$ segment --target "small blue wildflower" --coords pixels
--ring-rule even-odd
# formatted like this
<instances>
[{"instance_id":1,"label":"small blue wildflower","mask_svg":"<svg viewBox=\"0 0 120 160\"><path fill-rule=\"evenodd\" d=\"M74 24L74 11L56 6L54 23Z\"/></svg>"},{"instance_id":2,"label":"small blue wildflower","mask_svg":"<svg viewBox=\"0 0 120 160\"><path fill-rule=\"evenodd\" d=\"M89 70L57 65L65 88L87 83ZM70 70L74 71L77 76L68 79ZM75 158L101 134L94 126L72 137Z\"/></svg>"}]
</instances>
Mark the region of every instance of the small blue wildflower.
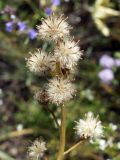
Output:
<instances>
[{"instance_id":1,"label":"small blue wildflower","mask_svg":"<svg viewBox=\"0 0 120 160\"><path fill-rule=\"evenodd\" d=\"M28 35L31 40L35 39L37 36L37 31L35 29L31 29L28 31Z\"/></svg>"},{"instance_id":2,"label":"small blue wildflower","mask_svg":"<svg viewBox=\"0 0 120 160\"><path fill-rule=\"evenodd\" d=\"M110 69L103 69L103 70L99 72L98 76L102 82L109 84L114 78L114 75L112 70Z\"/></svg>"},{"instance_id":3,"label":"small blue wildflower","mask_svg":"<svg viewBox=\"0 0 120 160\"><path fill-rule=\"evenodd\" d=\"M120 59L115 59L115 65L116 67L120 67Z\"/></svg>"},{"instance_id":4,"label":"small blue wildflower","mask_svg":"<svg viewBox=\"0 0 120 160\"><path fill-rule=\"evenodd\" d=\"M8 21L5 25L5 30L8 32L12 32L13 28L13 22L11 20L9 23Z\"/></svg>"},{"instance_id":5,"label":"small blue wildflower","mask_svg":"<svg viewBox=\"0 0 120 160\"><path fill-rule=\"evenodd\" d=\"M113 67L115 62L114 63L114 59L110 56L105 54L100 58L99 64L100 63L101 66L108 68L112 68Z\"/></svg>"},{"instance_id":6,"label":"small blue wildflower","mask_svg":"<svg viewBox=\"0 0 120 160\"><path fill-rule=\"evenodd\" d=\"M27 25L23 22L19 22L17 23L19 31L24 31L27 27Z\"/></svg>"},{"instance_id":7,"label":"small blue wildflower","mask_svg":"<svg viewBox=\"0 0 120 160\"><path fill-rule=\"evenodd\" d=\"M56 6L60 5L60 0L52 0L52 4Z\"/></svg>"},{"instance_id":8,"label":"small blue wildflower","mask_svg":"<svg viewBox=\"0 0 120 160\"><path fill-rule=\"evenodd\" d=\"M52 13L52 9L47 7L45 10L45 12L49 17Z\"/></svg>"}]
</instances>

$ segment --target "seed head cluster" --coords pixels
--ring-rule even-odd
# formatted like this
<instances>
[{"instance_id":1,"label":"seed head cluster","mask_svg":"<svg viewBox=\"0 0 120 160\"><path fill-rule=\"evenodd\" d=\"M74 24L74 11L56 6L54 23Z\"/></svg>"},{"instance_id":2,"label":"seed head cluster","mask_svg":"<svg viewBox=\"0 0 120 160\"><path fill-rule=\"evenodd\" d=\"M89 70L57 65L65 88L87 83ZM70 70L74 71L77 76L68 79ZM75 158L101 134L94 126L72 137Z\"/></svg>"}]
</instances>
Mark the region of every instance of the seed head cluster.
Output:
<instances>
[{"instance_id":1,"label":"seed head cluster","mask_svg":"<svg viewBox=\"0 0 120 160\"><path fill-rule=\"evenodd\" d=\"M44 99L45 99L45 104L47 100L48 101L57 105L64 105L64 103L68 101L74 96L75 92L75 87L73 83L72 82L73 78L73 74L75 73L76 66L79 60L80 58L81 60L82 53L79 46L78 47L78 42L73 41L75 39L70 37L70 31L71 27L69 25L63 15L59 16L58 17L53 14L52 15L42 20L42 24L37 26L38 32L38 36L47 41L54 43L54 50L52 50L52 53L46 53L45 51L38 49L35 53L31 53L29 57L27 59L27 65L30 71L38 75L49 74L50 77L51 75L51 78L46 86L44 90L45 90L43 94L42 95L42 91L39 92L40 94L34 97L39 97L39 102L41 98L42 103L44 103L43 100L44 101L42 97L45 95Z\"/></svg>"},{"instance_id":2,"label":"seed head cluster","mask_svg":"<svg viewBox=\"0 0 120 160\"><path fill-rule=\"evenodd\" d=\"M74 97L76 91L75 86L73 83L74 75L77 63L81 59L82 53L78 44L79 41L75 43L74 37L73 40L70 36L70 30L71 28L66 21L67 19L62 15L58 17L53 14L52 15L42 20L42 24L37 26L38 32L38 36L47 42L53 43L54 48L52 48L50 53L47 53L43 50L38 49L38 50L33 53L30 53L30 56L26 59L27 61L27 66L31 72L35 73L35 74L40 76L47 75L47 79L50 78L45 86L37 91L34 97L40 102L45 105L49 103L53 103L59 106L63 107L64 104ZM76 123L76 133L80 138L85 139L96 139L100 138L103 134L103 128L101 124L101 122L98 118L97 116L95 119L93 113L89 112L85 115L85 119L81 119L77 122ZM41 140L40 141L36 140L30 148L29 146L29 157L33 159L33 160L38 159L40 159L43 155L46 149L45 142Z\"/></svg>"}]
</instances>

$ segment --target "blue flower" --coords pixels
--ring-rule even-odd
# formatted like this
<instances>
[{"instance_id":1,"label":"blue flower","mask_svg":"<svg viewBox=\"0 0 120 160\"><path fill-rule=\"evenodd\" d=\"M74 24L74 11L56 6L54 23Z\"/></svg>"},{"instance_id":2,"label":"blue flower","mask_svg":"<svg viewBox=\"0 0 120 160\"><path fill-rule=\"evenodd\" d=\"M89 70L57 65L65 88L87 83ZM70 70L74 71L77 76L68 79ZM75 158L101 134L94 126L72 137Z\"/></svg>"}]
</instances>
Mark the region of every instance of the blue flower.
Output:
<instances>
[{"instance_id":1,"label":"blue flower","mask_svg":"<svg viewBox=\"0 0 120 160\"><path fill-rule=\"evenodd\" d=\"M49 17L52 13L52 9L47 7L45 10L45 12Z\"/></svg>"},{"instance_id":2,"label":"blue flower","mask_svg":"<svg viewBox=\"0 0 120 160\"><path fill-rule=\"evenodd\" d=\"M103 69L103 70L99 72L98 76L103 83L107 83L108 84L114 79L114 75L112 70L110 69Z\"/></svg>"},{"instance_id":3,"label":"blue flower","mask_svg":"<svg viewBox=\"0 0 120 160\"><path fill-rule=\"evenodd\" d=\"M35 39L37 36L37 31L35 29L31 29L28 31L28 35L31 40Z\"/></svg>"},{"instance_id":4,"label":"blue flower","mask_svg":"<svg viewBox=\"0 0 120 160\"><path fill-rule=\"evenodd\" d=\"M120 67L120 59L115 59L115 65L116 67Z\"/></svg>"},{"instance_id":5,"label":"blue flower","mask_svg":"<svg viewBox=\"0 0 120 160\"><path fill-rule=\"evenodd\" d=\"M108 68L112 68L113 67L115 62L113 58L111 56L104 54L106 55L104 55L101 57L99 62L101 66Z\"/></svg>"},{"instance_id":6,"label":"blue flower","mask_svg":"<svg viewBox=\"0 0 120 160\"><path fill-rule=\"evenodd\" d=\"M52 4L56 6L60 5L60 0L52 0Z\"/></svg>"},{"instance_id":7,"label":"blue flower","mask_svg":"<svg viewBox=\"0 0 120 160\"><path fill-rule=\"evenodd\" d=\"M8 32L12 32L13 28L13 22L11 20L9 23L8 21L5 25L5 30Z\"/></svg>"},{"instance_id":8,"label":"blue flower","mask_svg":"<svg viewBox=\"0 0 120 160\"><path fill-rule=\"evenodd\" d=\"M24 31L27 27L27 25L23 22L19 22L17 23L19 30L20 31Z\"/></svg>"}]
</instances>

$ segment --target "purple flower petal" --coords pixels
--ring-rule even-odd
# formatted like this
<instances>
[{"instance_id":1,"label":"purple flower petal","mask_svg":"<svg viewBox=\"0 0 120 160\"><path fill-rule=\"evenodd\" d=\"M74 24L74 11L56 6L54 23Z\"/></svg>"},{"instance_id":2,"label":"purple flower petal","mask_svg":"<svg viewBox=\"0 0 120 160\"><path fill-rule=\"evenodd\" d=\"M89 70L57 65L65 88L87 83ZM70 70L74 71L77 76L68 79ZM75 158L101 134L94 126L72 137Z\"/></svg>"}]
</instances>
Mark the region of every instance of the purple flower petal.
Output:
<instances>
[{"instance_id":1,"label":"purple flower petal","mask_svg":"<svg viewBox=\"0 0 120 160\"><path fill-rule=\"evenodd\" d=\"M102 82L106 83L110 83L114 78L114 75L111 69L103 69L103 70L99 72L98 76Z\"/></svg>"},{"instance_id":2,"label":"purple flower petal","mask_svg":"<svg viewBox=\"0 0 120 160\"><path fill-rule=\"evenodd\" d=\"M8 32L12 32L13 28L13 22L11 20L9 23L8 21L5 25L5 30Z\"/></svg>"},{"instance_id":3,"label":"purple flower petal","mask_svg":"<svg viewBox=\"0 0 120 160\"><path fill-rule=\"evenodd\" d=\"M100 65L104 67L111 68L114 66L115 62L113 58L108 55L103 55L100 59L99 64L100 62Z\"/></svg>"},{"instance_id":4,"label":"purple flower petal","mask_svg":"<svg viewBox=\"0 0 120 160\"><path fill-rule=\"evenodd\" d=\"M18 25L17 23L19 30L20 31L24 31L27 27L27 25L23 22L18 22Z\"/></svg>"},{"instance_id":5,"label":"purple flower petal","mask_svg":"<svg viewBox=\"0 0 120 160\"><path fill-rule=\"evenodd\" d=\"M45 12L49 17L52 13L52 9L50 8L46 8L45 11Z\"/></svg>"},{"instance_id":6,"label":"purple flower petal","mask_svg":"<svg viewBox=\"0 0 120 160\"><path fill-rule=\"evenodd\" d=\"M37 31L34 29L30 29L28 33L29 38L32 40L36 38L37 36Z\"/></svg>"},{"instance_id":7,"label":"purple flower petal","mask_svg":"<svg viewBox=\"0 0 120 160\"><path fill-rule=\"evenodd\" d=\"M52 4L56 6L60 5L60 0L52 0Z\"/></svg>"}]
</instances>

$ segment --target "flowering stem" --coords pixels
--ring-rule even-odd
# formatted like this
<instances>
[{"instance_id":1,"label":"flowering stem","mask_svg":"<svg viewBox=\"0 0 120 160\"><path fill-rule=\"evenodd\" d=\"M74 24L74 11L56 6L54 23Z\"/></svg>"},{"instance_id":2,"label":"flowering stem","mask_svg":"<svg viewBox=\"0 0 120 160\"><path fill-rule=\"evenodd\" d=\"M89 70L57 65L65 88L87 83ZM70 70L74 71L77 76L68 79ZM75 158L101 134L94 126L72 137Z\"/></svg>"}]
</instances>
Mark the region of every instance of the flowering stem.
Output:
<instances>
[{"instance_id":1,"label":"flowering stem","mask_svg":"<svg viewBox=\"0 0 120 160\"><path fill-rule=\"evenodd\" d=\"M65 155L77 148L84 140L82 140L80 141L74 145L66 151L64 152L64 156Z\"/></svg>"},{"instance_id":2,"label":"flowering stem","mask_svg":"<svg viewBox=\"0 0 120 160\"><path fill-rule=\"evenodd\" d=\"M66 130L65 123L65 119L66 115L65 106L62 106L61 109L61 121L60 134L60 146L58 155L57 160L62 160L64 155L65 141L65 134Z\"/></svg>"}]
</instances>

